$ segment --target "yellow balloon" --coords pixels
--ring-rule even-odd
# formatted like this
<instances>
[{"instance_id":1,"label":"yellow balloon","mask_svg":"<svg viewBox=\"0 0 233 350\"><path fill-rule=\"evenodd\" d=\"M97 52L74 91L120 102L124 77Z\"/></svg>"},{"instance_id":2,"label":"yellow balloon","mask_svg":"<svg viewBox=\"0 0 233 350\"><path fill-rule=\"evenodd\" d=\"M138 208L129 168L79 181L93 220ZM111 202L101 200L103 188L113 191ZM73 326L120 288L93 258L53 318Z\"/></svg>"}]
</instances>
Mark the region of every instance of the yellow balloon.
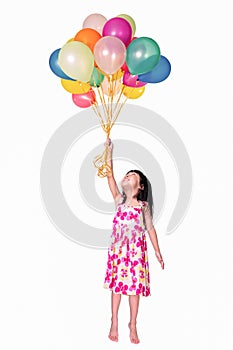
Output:
<instances>
[{"instance_id":1,"label":"yellow balloon","mask_svg":"<svg viewBox=\"0 0 233 350\"><path fill-rule=\"evenodd\" d=\"M131 87L124 85L123 88L122 92L124 95L125 96L130 99L136 99L142 96L145 90L145 86L144 86L137 88Z\"/></svg>"},{"instance_id":2,"label":"yellow balloon","mask_svg":"<svg viewBox=\"0 0 233 350\"><path fill-rule=\"evenodd\" d=\"M70 38L66 43L68 43L74 41L74 38Z\"/></svg>"},{"instance_id":3,"label":"yellow balloon","mask_svg":"<svg viewBox=\"0 0 233 350\"><path fill-rule=\"evenodd\" d=\"M73 94L80 94L87 93L90 89L90 84L88 83L83 82L79 81L75 81L63 79L61 79L61 83L64 89L69 92Z\"/></svg>"}]
</instances>

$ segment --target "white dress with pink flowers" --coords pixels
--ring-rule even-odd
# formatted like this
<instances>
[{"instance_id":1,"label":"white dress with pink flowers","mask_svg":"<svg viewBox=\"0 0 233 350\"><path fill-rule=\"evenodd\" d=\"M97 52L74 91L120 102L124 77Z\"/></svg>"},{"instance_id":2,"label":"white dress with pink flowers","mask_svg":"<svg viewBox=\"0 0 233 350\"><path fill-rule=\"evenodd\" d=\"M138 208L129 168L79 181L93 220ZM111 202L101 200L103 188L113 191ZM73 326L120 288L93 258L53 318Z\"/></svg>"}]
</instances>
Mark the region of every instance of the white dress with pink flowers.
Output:
<instances>
[{"instance_id":1,"label":"white dress with pink flowers","mask_svg":"<svg viewBox=\"0 0 233 350\"><path fill-rule=\"evenodd\" d=\"M146 235L146 231L150 230L153 226L152 219L148 202L143 201L139 201L140 204L136 206L126 206L122 201L124 196L120 195L116 201L116 213L113 220L113 226L110 245L108 249L108 255L106 272L104 282L104 288L108 289L117 294L150 296L150 279L148 257Z\"/></svg>"}]
</instances>

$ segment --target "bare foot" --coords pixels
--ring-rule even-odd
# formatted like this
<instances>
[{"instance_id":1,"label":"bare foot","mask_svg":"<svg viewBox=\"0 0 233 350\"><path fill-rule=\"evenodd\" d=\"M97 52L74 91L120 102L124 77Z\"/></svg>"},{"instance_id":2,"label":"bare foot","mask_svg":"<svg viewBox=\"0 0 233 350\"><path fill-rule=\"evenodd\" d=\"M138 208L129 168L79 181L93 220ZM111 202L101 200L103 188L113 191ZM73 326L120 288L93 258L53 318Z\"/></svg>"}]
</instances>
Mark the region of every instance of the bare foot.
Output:
<instances>
[{"instance_id":1,"label":"bare foot","mask_svg":"<svg viewBox=\"0 0 233 350\"><path fill-rule=\"evenodd\" d=\"M130 341L135 344L138 344L140 341L137 334L136 324L131 324L129 321L128 327L129 325L130 333Z\"/></svg>"},{"instance_id":2,"label":"bare foot","mask_svg":"<svg viewBox=\"0 0 233 350\"><path fill-rule=\"evenodd\" d=\"M118 341L118 324L117 320L115 321L112 320L110 331L108 336L110 340L111 339L113 341L119 342Z\"/></svg>"}]
</instances>

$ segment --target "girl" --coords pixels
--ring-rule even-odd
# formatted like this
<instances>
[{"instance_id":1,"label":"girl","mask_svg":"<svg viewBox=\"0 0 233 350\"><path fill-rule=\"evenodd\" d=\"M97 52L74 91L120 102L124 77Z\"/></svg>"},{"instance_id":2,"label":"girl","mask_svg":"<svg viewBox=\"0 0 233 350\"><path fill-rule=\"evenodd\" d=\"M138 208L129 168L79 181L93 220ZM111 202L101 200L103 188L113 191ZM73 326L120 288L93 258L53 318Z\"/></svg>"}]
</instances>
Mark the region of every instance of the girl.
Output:
<instances>
[{"instance_id":1,"label":"girl","mask_svg":"<svg viewBox=\"0 0 233 350\"><path fill-rule=\"evenodd\" d=\"M164 264L158 244L157 235L153 224L149 205L147 201L148 191L148 182L146 177L140 170L132 170L128 171L121 181L122 195L120 192L116 183L113 172L112 155L112 142L108 137L105 145L108 145L108 155L107 164L112 168L112 173L107 175L108 184L116 205L116 213L113 220L113 226L110 245L108 249L108 258L105 278L104 283L104 288L111 290L111 309L112 313L109 337L112 341L118 341L118 311L120 304L122 294L129 296L130 316L130 321L128 325L130 330L130 339L132 343L139 343L136 326L140 295L145 296L150 296L150 280L148 258L146 236L145 232L147 230L157 258L163 270Z\"/></svg>"}]
</instances>

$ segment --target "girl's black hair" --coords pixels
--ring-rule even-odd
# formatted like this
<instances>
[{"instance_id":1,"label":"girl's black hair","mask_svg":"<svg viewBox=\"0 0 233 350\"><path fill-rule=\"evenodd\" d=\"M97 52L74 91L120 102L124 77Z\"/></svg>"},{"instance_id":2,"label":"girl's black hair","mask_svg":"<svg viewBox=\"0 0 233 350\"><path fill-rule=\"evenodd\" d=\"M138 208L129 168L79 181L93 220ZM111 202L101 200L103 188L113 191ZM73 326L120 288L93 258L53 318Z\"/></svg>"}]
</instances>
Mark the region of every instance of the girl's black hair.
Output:
<instances>
[{"instance_id":1,"label":"girl's black hair","mask_svg":"<svg viewBox=\"0 0 233 350\"><path fill-rule=\"evenodd\" d=\"M153 218L153 205L154 207L153 201L152 190L150 181L147 178L140 170L131 170L126 173L127 174L131 172L134 172L140 175L140 185L143 185L144 188L140 190L137 196L137 200L146 201L148 202L150 209L151 215ZM126 196L123 190L123 202L121 203L124 203L126 199Z\"/></svg>"},{"instance_id":2,"label":"girl's black hair","mask_svg":"<svg viewBox=\"0 0 233 350\"><path fill-rule=\"evenodd\" d=\"M126 173L127 174L131 172L134 172L138 174L139 174L140 178L140 186L143 185L144 187L144 188L140 190L137 196L137 200L146 201L147 201L148 193L148 181L146 176L139 170L131 170Z\"/></svg>"}]
</instances>

